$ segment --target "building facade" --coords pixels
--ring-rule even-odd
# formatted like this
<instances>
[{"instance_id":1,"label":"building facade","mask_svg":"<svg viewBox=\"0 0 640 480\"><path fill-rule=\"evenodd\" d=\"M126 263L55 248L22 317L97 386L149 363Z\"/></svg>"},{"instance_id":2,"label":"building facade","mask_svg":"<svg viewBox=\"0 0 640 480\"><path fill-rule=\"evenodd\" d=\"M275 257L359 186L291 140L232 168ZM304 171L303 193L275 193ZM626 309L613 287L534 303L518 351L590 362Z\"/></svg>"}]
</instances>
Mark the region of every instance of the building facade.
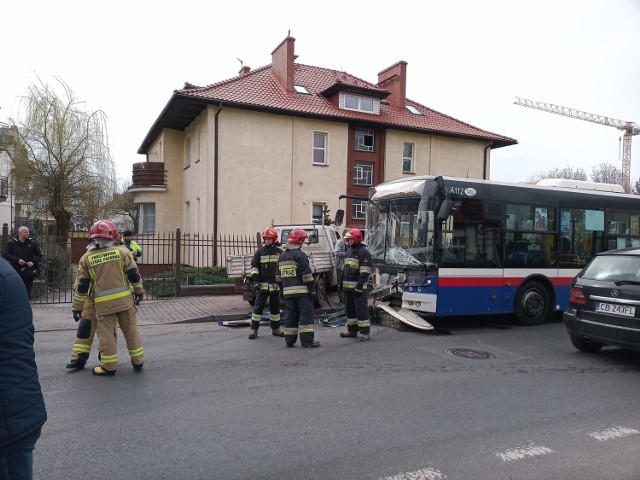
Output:
<instances>
[{"instance_id":1,"label":"building facade","mask_svg":"<svg viewBox=\"0 0 640 480\"><path fill-rule=\"evenodd\" d=\"M146 155L146 161L134 165L131 190L141 211L140 233L172 230L178 227L187 232L254 234L270 224L308 223L322 218L327 211L345 210L345 227L364 227L364 204L356 200L339 200L340 195L367 195L369 187L386 180L424 174L489 178L491 150L517 143L514 139L477 128L406 98L406 62L401 61L380 72L375 85L344 72L296 63L294 49L295 39L289 36L273 51L271 64L254 70L244 66L236 77L203 87L186 84L182 90L176 90L145 138L138 153Z\"/></svg>"}]
</instances>

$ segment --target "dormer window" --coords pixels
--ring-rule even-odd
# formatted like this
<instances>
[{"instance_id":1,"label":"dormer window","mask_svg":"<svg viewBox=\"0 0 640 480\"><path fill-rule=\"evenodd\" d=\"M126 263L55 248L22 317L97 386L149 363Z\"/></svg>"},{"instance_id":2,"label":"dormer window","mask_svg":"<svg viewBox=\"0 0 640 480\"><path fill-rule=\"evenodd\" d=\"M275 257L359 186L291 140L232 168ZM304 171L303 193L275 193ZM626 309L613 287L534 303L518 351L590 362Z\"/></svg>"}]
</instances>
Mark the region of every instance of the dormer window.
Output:
<instances>
[{"instance_id":1,"label":"dormer window","mask_svg":"<svg viewBox=\"0 0 640 480\"><path fill-rule=\"evenodd\" d=\"M368 113L379 114L380 110L380 100L376 98L366 97L343 92L340 92L340 108Z\"/></svg>"}]
</instances>

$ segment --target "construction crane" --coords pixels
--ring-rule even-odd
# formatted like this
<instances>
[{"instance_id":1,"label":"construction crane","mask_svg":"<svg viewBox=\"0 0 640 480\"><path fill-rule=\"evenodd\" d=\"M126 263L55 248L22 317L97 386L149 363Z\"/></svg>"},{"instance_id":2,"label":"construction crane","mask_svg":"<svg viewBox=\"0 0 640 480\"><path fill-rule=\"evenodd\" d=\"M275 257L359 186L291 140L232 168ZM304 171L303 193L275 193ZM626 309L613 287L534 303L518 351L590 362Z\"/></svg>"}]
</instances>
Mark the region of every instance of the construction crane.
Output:
<instances>
[{"instance_id":1,"label":"construction crane","mask_svg":"<svg viewBox=\"0 0 640 480\"><path fill-rule=\"evenodd\" d=\"M630 184L631 150L632 136L640 134L640 126L632 122L619 120L600 115L585 112L571 108L515 97L514 104L535 109L583 120L595 123L614 127L624 132L623 136L622 153L622 181L624 190L628 193L631 191Z\"/></svg>"}]
</instances>

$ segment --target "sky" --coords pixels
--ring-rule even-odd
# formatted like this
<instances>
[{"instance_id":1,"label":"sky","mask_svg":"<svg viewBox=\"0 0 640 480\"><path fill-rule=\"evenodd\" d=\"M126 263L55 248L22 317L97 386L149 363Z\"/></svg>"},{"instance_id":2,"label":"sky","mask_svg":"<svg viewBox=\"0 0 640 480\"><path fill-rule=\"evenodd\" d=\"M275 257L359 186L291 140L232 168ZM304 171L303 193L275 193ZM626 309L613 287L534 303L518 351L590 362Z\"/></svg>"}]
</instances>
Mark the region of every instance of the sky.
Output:
<instances>
[{"instance_id":1,"label":"sky","mask_svg":"<svg viewBox=\"0 0 640 480\"><path fill-rule=\"evenodd\" d=\"M31 0L20 2L5 2L1 8L0 123L20 116L20 99L38 79L53 86L59 77L89 109L105 111L111 152L119 179L130 179L133 163L146 161L136 150L174 92L187 82L202 86L237 76L242 63L254 69L271 63L271 53L289 33L294 39L298 63L344 71L375 84L379 72L401 60L407 61L407 98L480 128L516 139L519 144L491 151L491 180L520 182L556 167L583 168L589 175L591 168L605 162L621 167L621 133L615 128L514 105L516 96L640 124L640 0L433 0L348 2L329 0L319 3L272 1L217 2L194 0L187 3L143 0L106 2ZM631 184L640 176L640 134L632 145Z\"/></svg>"}]
</instances>

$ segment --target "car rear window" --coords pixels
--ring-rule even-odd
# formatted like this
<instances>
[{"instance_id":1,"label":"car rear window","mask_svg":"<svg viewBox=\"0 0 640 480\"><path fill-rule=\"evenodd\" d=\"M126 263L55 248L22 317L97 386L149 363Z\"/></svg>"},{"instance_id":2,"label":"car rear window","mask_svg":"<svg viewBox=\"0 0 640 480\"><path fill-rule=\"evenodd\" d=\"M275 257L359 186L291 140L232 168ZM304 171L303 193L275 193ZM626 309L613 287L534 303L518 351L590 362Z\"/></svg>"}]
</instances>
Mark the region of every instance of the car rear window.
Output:
<instances>
[{"instance_id":1,"label":"car rear window","mask_svg":"<svg viewBox=\"0 0 640 480\"><path fill-rule=\"evenodd\" d=\"M610 255L595 257L592 261L586 268L581 277L587 279L614 281L628 280L631 281L640 281L640 258L635 256Z\"/></svg>"}]
</instances>

